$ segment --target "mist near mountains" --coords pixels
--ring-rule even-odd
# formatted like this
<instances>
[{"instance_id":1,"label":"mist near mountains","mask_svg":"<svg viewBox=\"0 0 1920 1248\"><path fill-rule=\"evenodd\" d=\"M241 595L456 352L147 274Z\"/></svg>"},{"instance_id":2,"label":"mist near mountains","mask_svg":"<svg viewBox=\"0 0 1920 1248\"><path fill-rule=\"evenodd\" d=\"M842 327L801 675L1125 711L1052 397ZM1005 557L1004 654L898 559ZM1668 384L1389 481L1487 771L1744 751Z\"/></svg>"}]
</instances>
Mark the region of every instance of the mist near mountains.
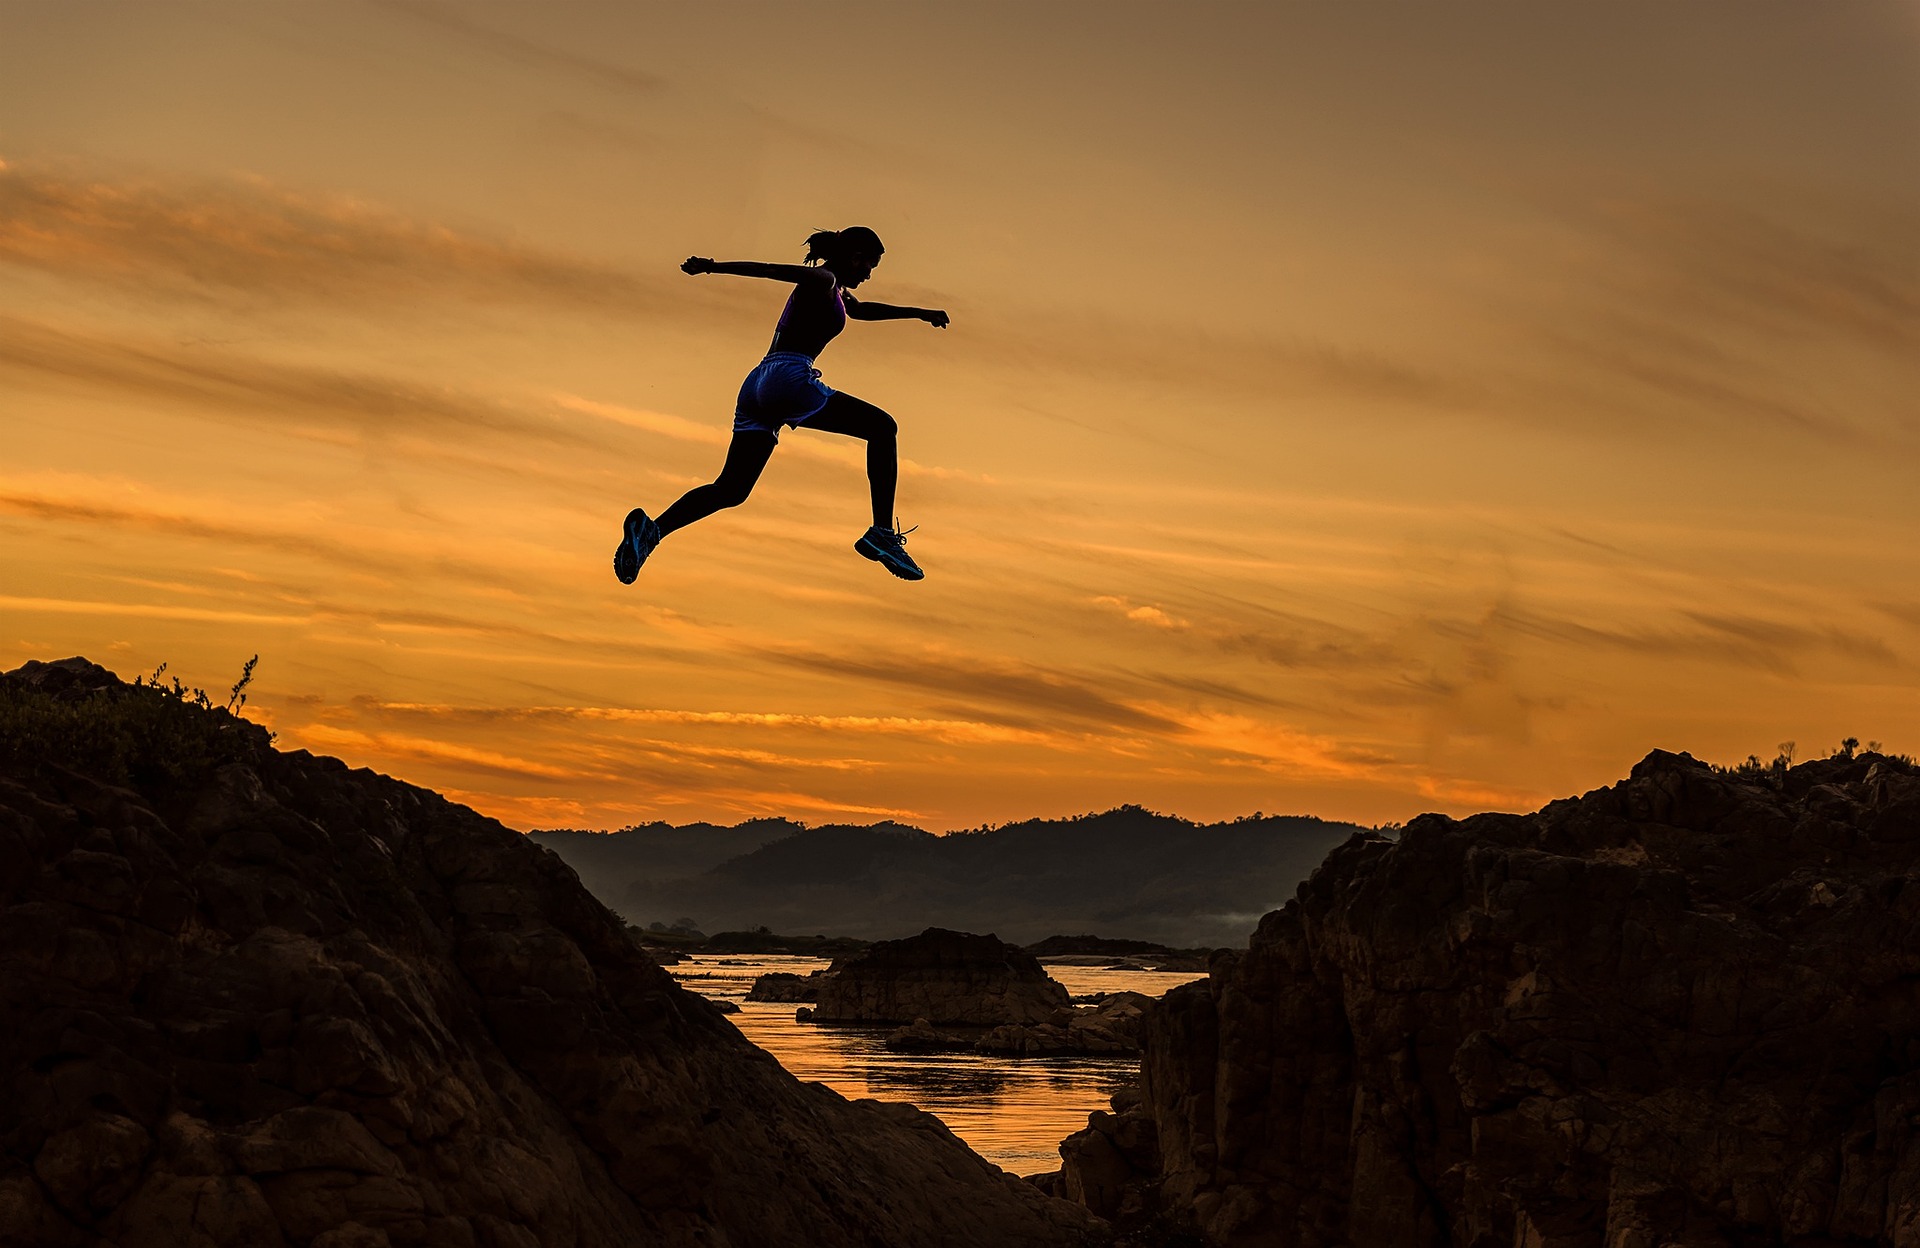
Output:
<instances>
[{"instance_id":1,"label":"mist near mountains","mask_svg":"<svg viewBox=\"0 0 1920 1248\"><path fill-rule=\"evenodd\" d=\"M1107 812L1060 820L1032 820L991 829L937 835L898 823L806 827L788 820L758 819L734 826L650 824L615 832L537 831L528 835L566 860L601 900L638 925L692 919L707 933L764 926L776 932L896 939L936 925L1026 944L1060 932L1138 939L1179 947L1243 946L1259 916L1283 903L1331 850L1362 827L1304 816L1256 816L1205 825L1127 805Z\"/></svg>"}]
</instances>

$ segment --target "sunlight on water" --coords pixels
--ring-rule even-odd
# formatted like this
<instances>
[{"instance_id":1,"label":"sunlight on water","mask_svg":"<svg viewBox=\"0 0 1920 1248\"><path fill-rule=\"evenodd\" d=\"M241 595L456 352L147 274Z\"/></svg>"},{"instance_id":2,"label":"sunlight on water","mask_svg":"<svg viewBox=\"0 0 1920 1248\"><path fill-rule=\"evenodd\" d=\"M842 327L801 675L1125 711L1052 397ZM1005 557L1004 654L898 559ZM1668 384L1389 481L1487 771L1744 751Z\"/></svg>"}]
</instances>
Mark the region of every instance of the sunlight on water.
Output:
<instances>
[{"instance_id":1,"label":"sunlight on water","mask_svg":"<svg viewBox=\"0 0 1920 1248\"><path fill-rule=\"evenodd\" d=\"M886 1051L882 1041L892 1028L823 1027L795 1022L796 1005L746 1002L744 996L758 975L776 970L804 975L829 963L802 957L703 954L668 969L688 988L714 999L739 1003L742 1013L729 1016L747 1038L774 1055L796 1078L824 1083L849 1098L869 1097L910 1103L936 1116L985 1158L1019 1175L1059 1168L1058 1142L1085 1126L1090 1111L1107 1108L1111 1093L1136 1081L1138 1062L1133 1058L1016 1058L962 1054L905 1054ZM1049 966L1047 971L1074 995L1127 990L1157 995L1202 975L1118 970L1095 967Z\"/></svg>"}]
</instances>

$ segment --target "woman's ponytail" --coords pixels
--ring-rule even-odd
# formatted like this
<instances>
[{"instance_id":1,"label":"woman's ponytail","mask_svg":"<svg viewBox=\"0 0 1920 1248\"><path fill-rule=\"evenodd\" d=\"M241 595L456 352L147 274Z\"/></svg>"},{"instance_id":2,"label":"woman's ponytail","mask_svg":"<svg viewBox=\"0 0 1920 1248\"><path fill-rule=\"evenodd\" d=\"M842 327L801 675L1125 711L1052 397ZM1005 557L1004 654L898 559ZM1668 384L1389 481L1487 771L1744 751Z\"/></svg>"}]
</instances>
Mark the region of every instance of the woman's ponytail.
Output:
<instances>
[{"instance_id":1,"label":"woman's ponytail","mask_svg":"<svg viewBox=\"0 0 1920 1248\"><path fill-rule=\"evenodd\" d=\"M870 228L863 226L852 226L842 230L821 230L808 235L805 262L830 261L845 255L865 255L877 260L884 250L878 235Z\"/></svg>"},{"instance_id":2,"label":"woman's ponytail","mask_svg":"<svg viewBox=\"0 0 1920 1248\"><path fill-rule=\"evenodd\" d=\"M821 230L813 233L806 239L807 250L805 260L808 264L833 258L837 251L836 244L840 232L833 230Z\"/></svg>"}]
</instances>

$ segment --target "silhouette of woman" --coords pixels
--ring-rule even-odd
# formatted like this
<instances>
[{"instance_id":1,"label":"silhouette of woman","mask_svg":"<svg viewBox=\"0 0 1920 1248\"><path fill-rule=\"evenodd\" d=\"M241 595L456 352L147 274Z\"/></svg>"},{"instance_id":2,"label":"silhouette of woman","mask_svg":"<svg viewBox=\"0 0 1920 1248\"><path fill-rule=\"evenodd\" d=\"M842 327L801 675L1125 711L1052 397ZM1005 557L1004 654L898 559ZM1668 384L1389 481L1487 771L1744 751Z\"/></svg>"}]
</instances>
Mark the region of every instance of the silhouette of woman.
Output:
<instances>
[{"instance_id":1,"label":"silhouette of woman","mask_svg":"<svg viewBox=\"0 0 1920 1248\"><path fill-rule=\"evenodd\" d=\"M688 259L680 267L691 275L714 273L774 279L794 284L765 358L747 375L738 396L731 444L717 479L688 491L655 520L638 507L628 514L613 564L620 582L632 584L642 564L664 537L721 509L739 505L747 499L776 446L782 425L848 435L866 441L873 524L854 544L857 553L883 564L897 578L920 581L925 574L904 549L905 532L896 531L892 517L897 474L896 421L881 408L823 385L813 361L849 320L919 319L944 329L950 322L944 311L860 301L849 292L869 277L885 250L873 229L857 226L837 231L817 231L807 239L806 265Z\"/></svg>"}]
</instances>

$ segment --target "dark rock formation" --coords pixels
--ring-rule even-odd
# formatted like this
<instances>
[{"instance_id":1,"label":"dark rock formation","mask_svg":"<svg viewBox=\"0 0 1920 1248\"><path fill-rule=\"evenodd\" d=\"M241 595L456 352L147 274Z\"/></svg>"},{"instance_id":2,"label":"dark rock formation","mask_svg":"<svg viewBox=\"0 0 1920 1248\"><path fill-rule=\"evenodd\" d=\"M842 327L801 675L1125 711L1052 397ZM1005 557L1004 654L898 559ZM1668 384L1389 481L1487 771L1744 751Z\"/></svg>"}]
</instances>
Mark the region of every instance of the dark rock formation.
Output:
<instances>
[{"instance_id":1,"label":"dark rock formation","mask_svg":"<svg viewBox=\"0 0 1920 1248\"><path fill-rule=\"evenodd\" d=\"M1087 1215L987 1166L933 1118L904 1105L855 1102L790 1077L701 998L678 988L557 857L498 824L430 793L329 759L272 750L258 728L152 690L131 689L73 660L0 678L0 1244L53 1248L163 1245L330 1248L530 1248L534 1245L804 1246L1055 1244L1076 1240ZM84 757L151 780L122 788L69 768Z\"/></svg>"},{"instance_id":2,"label":"dark rock formation","mask_svg":"<svg viewBox=\"0 0 1920 1248\"><path fill-rule=\"evenodd\" d=\"M1070 1003L1066 989L1048 977L1034 957L992 935L983 936L930 928L916 937L877 943L853 957L836 960L822 979L812 1022L910 1023L921 1018L936 1026L986 1026L1043 1022Z\"/></svg>"},{"instance_id":3,"label":"dark rock formation","mask_svg":"<svg viewBox=\"0 0 1920 1248\"><path fill-rule=\"evenodd\" d=\"M816 1002L825 971L815 971L806 975L784 972L772 972L757 976L745 997L750 1002L795 1003Z\"/></svg>"},{"instance_id":4,"label":"dark rock formation","mask_svg":"<svg viewBox=\"0 0 1920 1248\"><path fill-rule=\"evenodd\" d=\"M1154 1005L1154 999L1139 992L1106 993L1099 1003L1056 1012L1047 1022L1035 1025L1008 1024L992 1029L974 1045L979 1053L1024 1056L1121 1055L1139 1052L1145 1017Z\"/></svg>"},{"instance_id":5,"label":"dark rock formation","mask_svg":"<svg viewBox=\"0 0 1920 1248\"><path fill-rule=\"evenodd\" d=\"M1359 835L1335 852L1286 907L1264 918L1244 955L1218 954L1209 981L1169 992L1149 1021L1140 1105L1073 1138L1052 1186L1104 1212L1159 1203L1224 1245L1577 1245L1898 1244L1920 1240L1920 772L1903 760L1834 757L1772 776L1719 773L1684 755L1653 753L1623 782L1526 816L1420 817L1395 841Z\"/></svg>"},{"instance_id":6,"label":"dark rock formation","mask_svg":"<svg viewBox=\"0 0 1920 1248\"><path fill-rule=\"evenodd\" d=\"M883 1042L888 1050L898 1052L971 1052L977 1041L977 1032L958 1033L942 1031L934 1027L925 1019L917 1019L914 1023L890 1033Z\"/></svg>"},{"instance_id":7,"label":"dark rock formation","mask_svg":"<svg viewBox=\"0 0 1920 1248\"><path fill-rule=\"evenodd\" d=\"M1138 1053L1145 1014L1154 1005L1154 999L1138 992L1102 993L1100 1003L1057 1010L1042 1024L1006 1024L983 1030L977 1027L942 1032L923 1017L889 1035L883 1043L889 1050L907 1052L968 1051L987 1055L1037 1057L1068 1056L1120 1056Z\"/></svg>"},{"instance_id":8,"label":"dark rock formation","mask_svg":"<svg viewBox=\"0 0 1920 1248\"><path fill-rule=\"evenodd\" d=\"M1026 951L1041 959L1071 955L1097 955L1113 957L1129 957L1143 955L1167 955L1175 952L1166 946L1142 940L1107 938L1087 934L1075 935L1056 934L1025 946Z\"/></svg>"},{"instance_id":9,"label":"dark rock formation","mask_svg":"<svg viewBox=\"0 0 1920 1248\"><path fill-rule=\"evenodd\" d=\"M1142 1108L1142 1095L1137 1089L1119 1091L1110 1100L1114 1112L1096 1111L1089 1115L1089 1127L1063 1141L1060 1150L1064 1165L1060 1171L1029 1178L1046 1192L1082 1204L1102 1217L1123 1225L1136 1225L1157 1208L1158 1192L1142 1177L1157 1173L1160 1158L1155 1122Z\"/></svg>"}]
</instances>

